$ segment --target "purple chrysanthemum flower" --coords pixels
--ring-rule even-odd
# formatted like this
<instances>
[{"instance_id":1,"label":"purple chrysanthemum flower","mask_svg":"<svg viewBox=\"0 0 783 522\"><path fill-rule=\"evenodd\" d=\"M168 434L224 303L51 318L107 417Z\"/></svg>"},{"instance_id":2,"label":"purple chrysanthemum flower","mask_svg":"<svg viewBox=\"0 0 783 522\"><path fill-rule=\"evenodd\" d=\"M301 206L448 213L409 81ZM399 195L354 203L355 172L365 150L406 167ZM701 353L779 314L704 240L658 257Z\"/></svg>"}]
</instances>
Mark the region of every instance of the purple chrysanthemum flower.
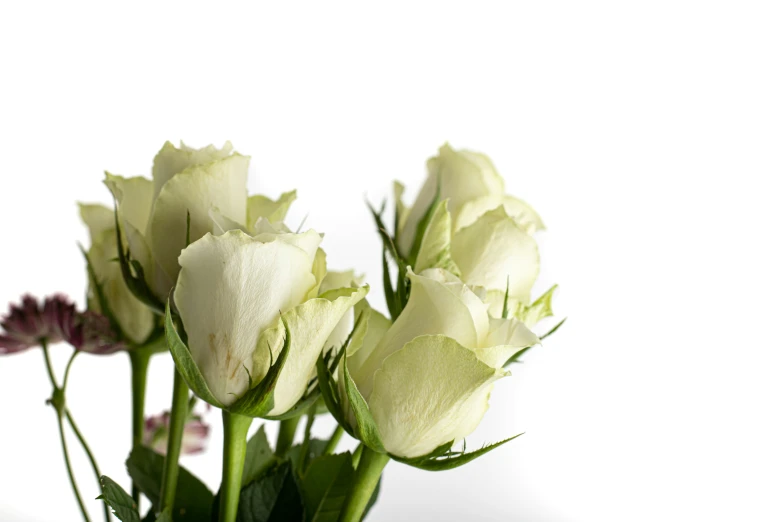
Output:
<instances>
[{"instance_id":1,"label":"purple chrysanthemum flower","mask_svg":"<svg viewBox=\"0 0 783 522\"><path fill-rule=\"evenodd\" d=\"M0 354L17 353L38 345L43 341L50 343L56 343L65 339L65 331L69 330L76 313L74 304L65 296L61 294L55 294L44 299L42 304L37 299L29 295L22 296L21 305L11 304L8 314L3 317L0 323L4 331L0 336Z\"/></svg>"},{"instance_id":2,"label":"purple chrysanthemum flower","mask_svg":"<svg viewBox=\"0 0 783 522\"><path fill-rule=\"evenodd\" d=\"M143 440L143 444L157 452L166 455L169 432L170 416L169 411L165 411L158 415L148 417L145 421L145 426ZM209 432L209 426L203 422L200 415L191 414L185 424L182 439L182 452L186 454L197 454L204 451Z\"/></svg>"}]
</instances>

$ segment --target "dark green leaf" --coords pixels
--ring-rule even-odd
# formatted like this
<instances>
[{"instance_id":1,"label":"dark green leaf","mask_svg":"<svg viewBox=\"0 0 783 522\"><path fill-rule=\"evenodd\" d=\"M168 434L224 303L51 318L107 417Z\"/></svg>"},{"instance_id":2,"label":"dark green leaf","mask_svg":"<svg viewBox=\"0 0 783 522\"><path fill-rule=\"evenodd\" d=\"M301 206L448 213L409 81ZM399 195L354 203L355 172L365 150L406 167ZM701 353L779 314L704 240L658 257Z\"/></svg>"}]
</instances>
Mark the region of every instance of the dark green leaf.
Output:
<instances>
[{"instance_id":1,"label":"dark green leaf","mask_svg":"<svg viewBox=\"0 0 783 522\"><path fill-rule=\"evenodd\" d=\"M206 522L210 520L213 499L213 495L206 486L186 469L180 466L172 518L174 522ZM142 446L137 446L132 451L126 463L129 475L140 490L150 501L155 509L159 507L161 483L164 463L164 457L149 449Z\"/></svg>"},{"instance_id":2,"label":"dark green leaf","mask_svg":"<svg viewBox=\"0 0 783 522\"><path fill-rule=\"evenodd\" d=\"M270 367L267 373L261 381L254 387L250 389L238 400L229 408L232 413L240 414L250 417L263 417L269 413L274 407L274 389L280 374L289 354L291 343L291 333L287 323L281 314L281 320L284 327L284 340L282 349L276 360ZM270 348L270 364L273 357Z\"/></svg>"},{"instance_id":3,"label":"dark green leaf","mask_svg":"<svg viewBox=\"0 0 783 522\"><path fill-rule=\"evenodd\" d=\"M183 342L173 321L170 308L170 302L167 300L165 312L165 333L168 346L173 358L178 371L190 388L199 398L212 405L219 408L223 408L223 406L217 398L213 395L206 382L201 372L192 357L190 350Z\"/></svg>"},{"instance_id":4,"label":"dark green leaf","mask_svg":"<svg viewBox=\"0 0 783 522\"><path fill-rule=\"evenodd\" d=\"M311 438L307 446L308 453L305 458L305 463L308 464L318 457L322 456L328 442L327 440L317 439ZM300 462L303 444L295 444L286 453L286 458L290 459L293 464ZM307 464L303 469L307 471Z\"/></svg>"},{"instance_id":5,"label":"dark green leaf","mask_svg":"<svg viewBox=\"0 0 783 522\"><path fill-rule=\"evenodd\" d=\"M140 522L140 517L138 511L138 507L133 501L132 497L120 486L107 476L100 476L102 495L97 498L102 500L111 508L114 515L122 522Z\"/></svg>"},{"instance_id":6,"label":"dark green leaf","mask_svg":"<svg viewBox=\"0 0 783 522\"><path fill-rule=\"evenodd\" d=\"M487 446L472 452L450 452L446 453L441 457L426 459L420 458L407 458L392 456L393 460L421 469L429 471L440 471L453 469L461 466L520 436L520 434L515 436Z\"/></svg>"},{"instance_id":7,"label":"dark green leaf","mask_svg":"<svg viewBox=\"0 0 783 522\"><path fill-rule=\"evenodd\" d=\"M304 520L304 510L301 497L294 478L291 463L287 461L276 466L269 468L259 477L243 488L240 493L237 522L299 522Z\"/></svg>"},{"instance_id":8,"label":"dark green leaf","mask_svg":"<svg viewBox=\"0 0 783 522\"><path fill-rule=\"evenodd\" d=\"M125 284L135 297L154 311L160 314L164 314L164 306L147 285L144 275L143 266L136 260L130 260L130 254L126 254L123 250L123 245L119 222L117 205L115 200L115 223L116 237L118 252L118 259ZM135 275L131 270L132 263Z\"/></svg>"},{"instance_id":9,"label":"dark green leaf","mask_svg":"<svg viewBox=\"0 0 783 522\"><path fill-rule=\"evenodd\" d=\"M173 522L172 516L166 511L163 511L155 520L155 522Z\"/></svg>"},{"instance_id":10,"label":"dark green leaf","mask_svg":"<svg viewBox=\"0 0 783 522\"><path fill-rule=\"evenodd\" d=\"M336 522L338 518L346 496L350 489L354 474L350 452L337 455L322 456L314 459L300 483L300 488L304 502L307 522Z\"/></svg>"},{"instance_id":11,"label":"dark green leaf","mask_svg":"<svg viewBox=\"0 0 783 522\"><path fill-rule=\"evenodd\" d=\"M243 471L242 484L243 487L262 474L265 469L277 463L275 455L269 444L265 431L264 425L261 425L256 433L250 439L247 444L246 453Z\"/></svg>"},{"instance_id":12,"label":"dark green leaf","mask_svg":"<svg viewBox=\"0 0 783 522\"><path fill-rule=\"evenodd\" d=\"M347 357L343 359L343 370L344 384L349 403L356 418L357 424L358 438L366 445L370 448L379 453L386 453L378 428L370 412L369 407L364 398L359 391L348 370Z\"/></svg>"}]
</instances>

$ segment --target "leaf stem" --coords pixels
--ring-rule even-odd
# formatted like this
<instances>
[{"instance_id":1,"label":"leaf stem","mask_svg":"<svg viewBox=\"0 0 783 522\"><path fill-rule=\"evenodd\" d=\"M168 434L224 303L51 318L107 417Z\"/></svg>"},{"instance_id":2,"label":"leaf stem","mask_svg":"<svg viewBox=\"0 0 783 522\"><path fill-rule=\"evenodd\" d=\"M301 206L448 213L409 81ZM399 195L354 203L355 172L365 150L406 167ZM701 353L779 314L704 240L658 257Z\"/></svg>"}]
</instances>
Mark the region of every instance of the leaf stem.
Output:
<instances>
[{"instance_id":1,"label":"leaf stem","mask_svg":"<svg viewBox=\"0 0 783 522\"><path fill-rule=\"evenodd\" d=\"M328 455L333 454L341 438L344 433L344 429L338 424L335 429L333 433L327 443L324 450L324 455Z\"/></svg>"},{"instance_id":2,"label":"leaf stem","mask_svg":"<svg viewBox=\"0 0 783 522\"><path fill-rule=\"evenodd\" d=\"M308 464L310 450L311 432L315 417L315 404L308 409L308 410L303 442L302 443L298 459L297 468L303 475Z\"/></svg>"},{"instance_id":3,"label":"leaf stem","mask_svg":"<svg viewBox=\"0 0 783 522\"><path fill-rule=\"evenodd\" d=\"M161 501L160 512L168 511L170 515L174 507L179 469L178 464L184 427L188 416L189 408L189 390L186 382L175 367L174 374L174 379L168 441L164 464L164 472L162 480L160 497Z\"/></svg>"},{"instance_id":4,"label":"leaf stem","mask_svg":"<svg viewBox=\"0 0 783 522\"><path fill-rule=\"evenodd\" d=\"M347 495L337 522L361 522L368 503L371 498L381 476L383 469L390 459L389 455L376 452L364 445L351 488Z\"/></svg>"},{"instance_id":5,"label":"leaf stem","mask_svg":"<svg viewBox=\"0 0 783 522\"><path fill-rule=\"evenodd\" d=\"M244 464L247 446L247 433L253 418L248 417L223 410L222 414L223 418L224 441L223 448L223 467L219 511L219 522L235 522L238 510L239 497L241 489Z\"/></svg>"},{"instance_id":6,"label":"leaf stem","mask_svg":"<svg viewBox=\"0 0 783 522\"><path fill-rule=\"evenodd\" d=\"M40 342L44 356L46 366L48 375L53 388L51 399L47 402L54 408L56 414L61 445L69 479L73 492L85 522L89 522L90 519L79 491L73 471L68 450L63 423L64 401L64 390L58 386L49 355L48 344L44 338Z\"/></svg>"},{"instance_id":7,"label":"leaf stem","mask_svg":"<svg viewBox=\"0 0 783 522\"><path fill-rule=\"evenodd\" d=\"M280 457L284 457L287 451L291 448L301 416L300 415L280 421L279 429L277 439L275 450L275 454Z\"/></svg>"},{"instance_id":8,"label":"leaf stem","mask_svg":"<svg viewBox=\"0 0 783 522\"><path fill-rule=\"evenodd\" d=\"M131 370L132 404L132 449L142 444L144 427L144 410L147 378L149 362L151 354L148 350L142 349L136 349L128 352L130 360ZM138 506L140 498L140 492L138 486L134 483L132 486L132 499Z\"/></svg>"},{"instance_id":9,"label":"leaf stem","mask_svg":"<svg viewBox=\"0 0 783 522\"><path fill-rule=\"evenodd\" d=\"M66 408L64 411L66 418L72 430L79 441L89 460L99 486L99 490L102 490L101 475L95 458L86 440L77 426L70 411ZM103 503L104 515L106 522L110 522L109 508L108 504Z\"/></svg>"}]
</instances>

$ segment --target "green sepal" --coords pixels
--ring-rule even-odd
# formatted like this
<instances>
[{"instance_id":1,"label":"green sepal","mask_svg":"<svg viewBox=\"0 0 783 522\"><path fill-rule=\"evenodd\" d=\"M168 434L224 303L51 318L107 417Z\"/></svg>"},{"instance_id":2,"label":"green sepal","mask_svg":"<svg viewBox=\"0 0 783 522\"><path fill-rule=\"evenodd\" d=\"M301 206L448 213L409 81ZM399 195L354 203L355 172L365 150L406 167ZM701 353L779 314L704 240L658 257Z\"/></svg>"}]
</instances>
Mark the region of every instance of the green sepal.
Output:
<instances>
[{"instance_id":1,"label":"green sepal","mask_svg":"<svg viewBox=\"0 0 783 522\"><path fill-rule=\"evenodd\" d=\"M291 332L285 319L281 314L281 320L284 327L284 342L281 351L276 360L270 367L263 379L255 386L250 389L232 405L227 409L233 413L251 417L265 417L274 407L274 389L283 367L289 354L291 343ZM270 362L272 358L271 349L270 350Z\"/></svg>"},{"instance_id":2,"label":"green sepal","mask_svg":"<svg viewBox=\"0 0 783 522\"><path fill-rule=\"evenodd\" d=\"M212 405L218 408L224 408L224 406L213 394L209 388L201 372L193 359L189 349L182 340L174 323L172 317L169 300L166 304L165 311L165 319L164 323L166 340L178 371L190 388L199 398Z\"/></svg>"},{"instance_id":3,"label":"green sepal","mask_svg":"<svg viewBox=\"0 0 783 522\"><path fill-rule=\"evenodd\" d=\"M100 482L102 493L97 499L105 502L111 509L116 518L123 522L140 522L140 517L137 505L129 494L119 485L107 476L100 476Z\"/></svg>"},{"instance_id":4,"label":"green sepal","mask_svg":"<svg viewBox=\"0 0 783 522\"><path fill-rule=\"evenodd\" d=\"M551 329L546 333L538 339L543 340L554 333L563 325L567 318L567 317L563 319L558 323Z\"/></svg>"},{"instance_id":5,"label":"green sepal","mask_svg":"<svg viewBox=\"0 0 783 522\"><path fill-rule=\"evenodd\" d=\"M504 296L503 306L502 313L502 319L507 319L508 317L509 310L508 306L509 292L510 280L510 276L507 276L507 281L506 290Z\"/></svg>"},{"instance_id":6,"label":"green sepal","mask_svg":"<svg viewBox=\"0 0 783 522\"><path fill-rule=\"evenodd\" d=\"M372 416L368 405L364 398L359 391L348 370L347 357L343 359L343 377L345 389L349 404L355 416L357 423L357 434L359 439L372 450L378 453L386 453L378 428Z\"/></svg>"},{"instance_id":7,"label":"green sepal","mask_svg":"<svg viewBox=\"0 0 783 522\"><path fill-rule=\"evenodd\" d=\"M529 346L521 349L509 358L503 365L504 369L512 364L518 363L520 358L533 346Z\"/></svg>"},{"instance_id":8,"label":"green sepal","mask_svg":"<svg viewBox=\"0 0 783 522\"><path fill-rule=\"evenodd\" d=\"M337 388L337 384L332 376L333 372L330 372L326 365L326 361L323 357L319 357L316 364L319 388L325 405L331 414L338 423L349 435L354 436L353 429L344 417L339 401L339 392Z\"/></svg>"},{"instance_id":9,"label":"green sepal","mask_svg":"<svg viewBox=\"0 0 783 522\"><path fill-rule=\"evenodd\" d=\"M115 225L118 254L118 259L125 284L138 300L146 305L152 310L158 314L164 314L164 305L154 294L149 287L146 282L143 268L139 262L130 258L130 251L124 252L119 222L117 204L115 199L114 209ZM136 275L130 270L132 265Z\"/></svg>"},{"instance_id":10,"label":"green sepal","mask_svg":"<svg viewBox=\"0 0 783 522\"><path fill-rule=\"evenodd\" d=\"M449 451L452 443L445 444L439 447L427 456L412 458L404 458L391 455L394 460L427 471L441 471L453 469L464 465L498 447L522 435L522 433L512 437L471 452L453 452ZM435 454L440 451L440 455Z\"/></svg>"},{"instance_id":11,"label":"green sepal","mask_svg":"<svg viewBox=\"0 0 783 522\"><path fill-rule=\"evenodd\" d=\"M552 302L554 294L558 287L556 283L533 302L533 303L523 309L520 313L518 317L530 327L532 327L542 319L553 315Z\"/></svg>"}]
</instances>

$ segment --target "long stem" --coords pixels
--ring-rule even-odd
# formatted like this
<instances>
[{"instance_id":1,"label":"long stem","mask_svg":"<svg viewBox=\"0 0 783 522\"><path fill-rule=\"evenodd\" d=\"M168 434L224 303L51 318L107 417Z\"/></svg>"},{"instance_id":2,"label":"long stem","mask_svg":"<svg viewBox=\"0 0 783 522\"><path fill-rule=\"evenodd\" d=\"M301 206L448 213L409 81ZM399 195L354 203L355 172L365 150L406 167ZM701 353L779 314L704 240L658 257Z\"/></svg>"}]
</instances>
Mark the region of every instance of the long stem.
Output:
<instances>
[{"instance_id":1,"label":"long stem","mask_svg":"<svg viewBox=\"0 0 783 522\"><path fill-rule=\"evenodd\" d=\"M58 386L49 355L48 346L46 341L42 339L41 345L49 378L53 388L52 397L49 402L53 407L56 414L61 445L69 479L74 494L85 522L89 522L90 520L77 485L70 460L65 434L63 422L63 415L65 399L64 391Z\"/></svg>"},{"instance_id":2,"label":"long stem","mask_svg":"<svg viewBox=\"0 0 783 522\"><path fill-rule=\"evenodd\" d=\"M79 441L89 460L100 489L102 489L101 480L101 474L98 467L97 462L86 440L77 426L69 410L66 408L64 413L71 428ZM104 511L104 517L107 522L110 520L108 505L104 501L103 505Z\"/></svg>"},{"instance_id":3,"label":"long stem","mask_svg":"<svg viewBox=\"0 0 783 522\"><path fill-rule=\"evenodd\" d=\"M324 455L328 455L333 454L341 438L344 433L344 429L338 424L335 429L333 433L327 443L324 450Z\"/></svg>"},{"instance_id":4,"label":"long stem","mask_svg":"<svg viewBox=\"0 0 783 522\"><path fill-rule=\"evenodd\" d=\"M355 477L341 511L338 522L360 522L364 514L367 505L377 485L383 470L390 457L386 454L378 453L365 446L362 451Z\"/></svg>"},{"instance_id":5,"label":"long stem","mask_svg":"<svg viewBox=\"0 0 783 522\"><path fill-rule=\"evenodd\" d=\"M224 442L223 447L223 466L219 515L219 522L236 522L247 443L247 433L253 418L230 413L224 410L222 414L223 418Z\"/></svg>"},{"instance_id":6,"label":"long stem","mask_svg":"<svg viewBox=\"0 0 783 522\"><path fill-rule=\"evenodd\" d=\"M164 472L160 496L161 502L160 511L167 511L171 514L173 510L176 493L179 468L178 464L184 427L189 411L189 390L187 384L175 368L171 411L167 449L164 464Z\"/></svg>"},{"instance_id":7,"label":"long stem","mask_svg":"<svg viewBox=\"0 0 783 522\"><path fill-rule=\"evenodd\" d=\"M70 460L65 436L62 416L61 412L57 412L57 419L63 454L69 478L73 491L85 522L89 522L90 520L76 483Z\"/></svg>"},{"instance_id":8,"label":"long stem","mask_svg":"<svg viewBox=\"0 0 783 522\"><path fill-rule=\"evenodd\" d=\"M275 450L275 454L280 457L284 457L286 453L292 446L297 427L300 420L301 416L298 416L280 421L279 430Z\"/></svg>"},{"instance_id":9,"label":"long stem","mask_svg":"<svg viewBox=\"0 0 783 522\"><path fill-rule=\"evenodd\" d=\"M144 427L144 411L146 388L149 362L151 355L149 351L142 349L128 351L130 357L131 371L132 399L132 449L142 444ZM140 492L135 482L132 486L132 499L138 506L140 498Z\"/></svg>"},{"instance_id":10,"label":"long stem","mask_svg":"<svg viewBox=\"0 0 783 522\"><path fill-rule=\"evenodd\" d=\"M304 438L302 443L297 464L297 468L300 473L304 474L306 466L308 465L310 449L311 433L312 428L315 418L315 405L308 410Z\"/></svg>"}]
</instances>

